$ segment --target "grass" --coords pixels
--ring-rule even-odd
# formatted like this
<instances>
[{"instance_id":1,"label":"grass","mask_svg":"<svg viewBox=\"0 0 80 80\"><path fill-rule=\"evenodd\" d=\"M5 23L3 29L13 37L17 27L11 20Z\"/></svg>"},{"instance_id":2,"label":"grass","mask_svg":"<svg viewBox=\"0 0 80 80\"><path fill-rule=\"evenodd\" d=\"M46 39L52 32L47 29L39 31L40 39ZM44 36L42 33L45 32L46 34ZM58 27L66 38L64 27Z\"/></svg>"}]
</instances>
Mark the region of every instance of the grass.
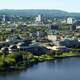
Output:
<instances>
[{"instance_id":1,"label":"grass","mask_svg":"<svg viewBox=\"0 0 80 80\"><path fill-rule=\"evenodd\" d=\"M61 56L60 54L60 57L69 57L76 56L80 56L80 54L72 52L72 51L68 52L64 52Z\"/></svg>"}]
</instances>

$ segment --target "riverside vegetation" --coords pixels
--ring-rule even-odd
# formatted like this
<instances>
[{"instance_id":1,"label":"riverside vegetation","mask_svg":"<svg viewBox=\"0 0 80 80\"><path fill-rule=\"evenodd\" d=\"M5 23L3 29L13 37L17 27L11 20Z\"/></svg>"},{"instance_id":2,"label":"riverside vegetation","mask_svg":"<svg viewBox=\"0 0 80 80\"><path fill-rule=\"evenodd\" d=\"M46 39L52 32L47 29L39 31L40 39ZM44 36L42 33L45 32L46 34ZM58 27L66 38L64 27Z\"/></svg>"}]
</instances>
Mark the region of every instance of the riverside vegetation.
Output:
<instances>
[{"instance_id":1,"label":"riverside vegetation","mask_svg":"<svg viewBox=\"0 0 80 80\"><path fill-rule=\"evenodd\" d=\"M12 70L16 71L14 70L20 70L25 69L31 65L35 64L36 63L44 61L53 60L57 58L71 57L74 56L80 56L80 54L76 52L71 51L67 52L56 51L52 51L50 52L45 54L39 55L34 55L30 52L26 52L14 53L11 54L7 53L9 54L5 53L0 53L0 71L14 71Z\"/></svg>"}]
</instances>

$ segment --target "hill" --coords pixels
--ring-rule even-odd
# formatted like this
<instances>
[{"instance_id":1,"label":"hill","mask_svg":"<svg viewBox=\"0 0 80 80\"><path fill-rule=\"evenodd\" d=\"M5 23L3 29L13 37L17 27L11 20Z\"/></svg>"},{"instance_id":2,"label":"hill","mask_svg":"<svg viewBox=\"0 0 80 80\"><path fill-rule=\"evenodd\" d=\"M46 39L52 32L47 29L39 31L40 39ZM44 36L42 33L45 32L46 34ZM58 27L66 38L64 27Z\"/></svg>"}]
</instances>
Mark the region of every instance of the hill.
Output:
<instances>
[{"instance_id":1,"label":"hill","mask_svg":"<svg viewBox=\"0 0 80 80\"><path fill-rule=\"evenodd\" d=\"M43 9L45 10L36 9L38 10L32 9L28 10L30 9L24 10L14 10L2 9L4 10L0 10L0 15L6 14L9 15L24 16L35 16L39 14L41 14L45 16L50 16L54 17L55 16L59 17L64 16L75 16L80 17L80 13L70 13L65 11L57 10L47 10Z\"/></svg>"}]
</instances>

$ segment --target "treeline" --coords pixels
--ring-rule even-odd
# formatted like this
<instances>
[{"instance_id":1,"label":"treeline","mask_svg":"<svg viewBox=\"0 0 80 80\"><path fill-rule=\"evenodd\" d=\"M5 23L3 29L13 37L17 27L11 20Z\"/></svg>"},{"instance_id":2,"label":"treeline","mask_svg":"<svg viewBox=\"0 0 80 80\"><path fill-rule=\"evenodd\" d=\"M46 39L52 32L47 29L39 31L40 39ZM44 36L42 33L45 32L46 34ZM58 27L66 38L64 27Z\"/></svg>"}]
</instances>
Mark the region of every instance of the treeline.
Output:
<instances>
[{"instance_id":1,"label":"treeline","mask_svg":"<svg viewBox=\"0 0 80 80\"><path fill-rule=\"evenodd\" d=\"M66 52L60 51L50 51L49 53L38 55L34 55L30 52L26 52L14 53L8 54L10 53L0 53L0 71L12 71L25 69L29 67L29 66L39 62L51 60L53 60L57 58L61 58L75 56L80 56L80 54L79 54L75 52L70 51Z\"/></svg>"}]
</instances>

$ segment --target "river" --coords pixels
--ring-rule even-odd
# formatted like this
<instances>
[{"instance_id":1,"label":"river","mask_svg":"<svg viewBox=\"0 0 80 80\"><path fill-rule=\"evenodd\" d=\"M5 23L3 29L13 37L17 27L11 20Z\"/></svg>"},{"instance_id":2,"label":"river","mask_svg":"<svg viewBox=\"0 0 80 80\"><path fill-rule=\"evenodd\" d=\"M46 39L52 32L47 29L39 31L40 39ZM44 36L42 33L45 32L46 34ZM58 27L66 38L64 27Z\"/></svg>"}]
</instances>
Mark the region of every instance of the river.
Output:
<instances>
[{"instance_id":1,"label":"river","mask_svg":"<svg viewBox=\"0 0 80 80\"><path fill-rule=\"evenodd\" d=\"M17 72L11 73L7 72L6 74L6 72L0 73L0 80L80 80L80 58L79 57L77 58L72 58L58 59L53 61L43 62L36 64L32 66L25 70Z\"/></svg>"}]
</instances>

